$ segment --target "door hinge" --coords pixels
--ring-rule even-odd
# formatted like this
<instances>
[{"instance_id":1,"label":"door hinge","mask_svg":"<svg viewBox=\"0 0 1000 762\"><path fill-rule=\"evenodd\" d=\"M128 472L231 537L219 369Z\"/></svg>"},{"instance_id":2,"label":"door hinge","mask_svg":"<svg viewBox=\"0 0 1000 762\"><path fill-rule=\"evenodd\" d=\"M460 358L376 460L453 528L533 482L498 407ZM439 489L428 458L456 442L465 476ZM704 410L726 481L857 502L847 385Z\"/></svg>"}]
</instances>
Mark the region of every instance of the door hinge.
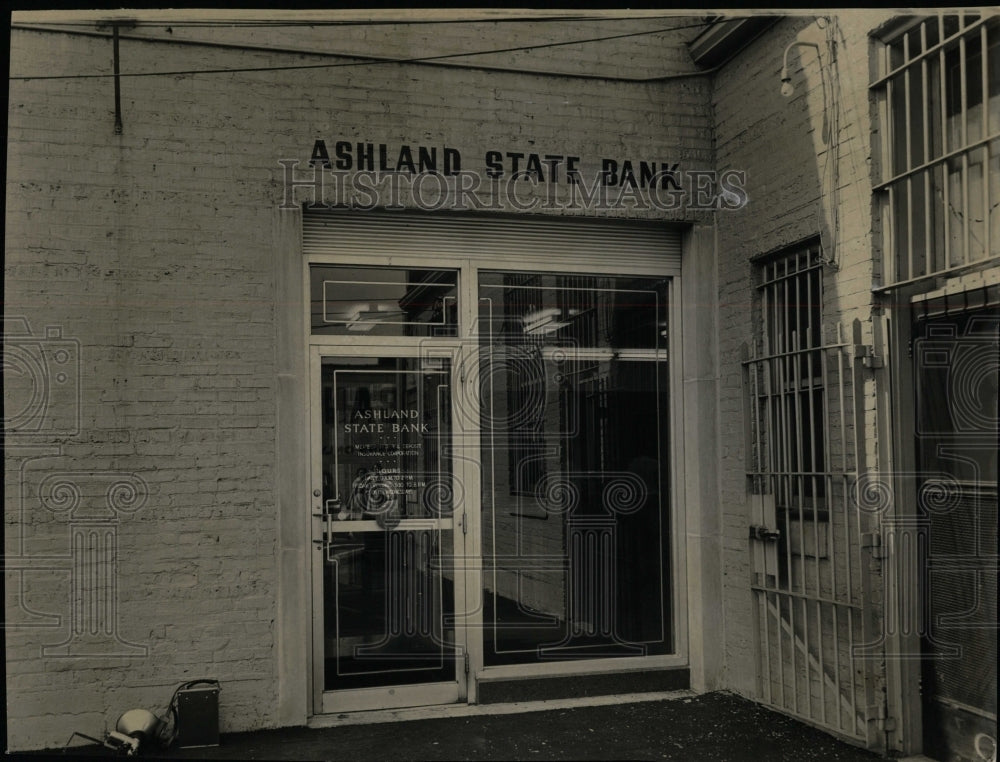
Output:
<instances>
[{"instance_id":1,"label":"door hinge","mask_svg":"<svg viewBox=\"0 0 1000 762\"><path fill-rule=\"evenodd\" d=\"M467 515L464 511L461 516L460 523L463 535L467 535L468 530L467 523Z\"/></svg>"},{"instance_id":2,"label":"door hinge","mask_svg":"<svg viewBox=\"0 0 1000 762\"><path fill-rule=\"evenodd\" d=\"M464 656L464 673L468 676L470 669L470 662L469 653L465 651Z\"/></svg>"},{"instance_id":3,"label":"door hinge","mask_svg":"<svg viewBox=\"0 0 1000 762\"><path fill-rule=\"evenodd\" d=\"M884 560L885 556L885 550L882 543L882 538L880 532L871 532L862 534L861 543L861 547L870 551L873 559L878 560Z\"/></svg>"},{"instance_id":4,"label":"door hinge","mask_svg":"<svg viewBox=\"0 0 1000 762\"><path fill-rule=\"evenodd\" d=\"M870 720L876 722L877 728L883 731L892 731L896 729L896 723L895 718L889 715L887 706L883 703L878 705L868 707L868 716Z\"/></svg>"},{"instance_id":5,"label":"door hinge","mask_svg":"<svg viewBox=\"0 0 1000 762\"><path fill-rule=\"evenodd\" d=\"M861 359L864 366L869 369L880 369L884 367L884 362L882 356L876 353L873 345L860 345L855 347L855 357Z\"/></svg>"}]
</instances>

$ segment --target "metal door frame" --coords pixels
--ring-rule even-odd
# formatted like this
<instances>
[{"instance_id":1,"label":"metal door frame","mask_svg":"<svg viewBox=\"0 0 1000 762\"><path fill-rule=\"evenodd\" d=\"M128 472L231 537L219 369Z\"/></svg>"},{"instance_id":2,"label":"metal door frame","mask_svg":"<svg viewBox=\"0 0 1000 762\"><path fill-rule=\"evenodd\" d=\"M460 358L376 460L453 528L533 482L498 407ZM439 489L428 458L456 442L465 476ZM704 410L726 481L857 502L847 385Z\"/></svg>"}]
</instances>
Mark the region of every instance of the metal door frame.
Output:
<instances>
[{"instance_id":1,"label":"metal door frame","mask_svg":"<svg viewBox=\"0 0 1000 762\"><path fill-rule=\"evenodd\" d=\"M306 437L313 481L319 472L318 449L312 430L320 408L319 369L312 366L322 357L419 357L421 352L449 353L453 368L452 399L473 400L478 384L478 270L605 275L630 275L667 278L671 330L668 339L669 409L667 466L669 470L671 610L674 646L672 653L660 656L613 658L484 667L481 606L468 606L463 617L456 608L456 642L462 628L465 663L457 665L460 687L457 697L425 690L414 705L414 698L400 699L400 685L390 695L387 688L324 693L322 669L322 616L317 614L322 578L321 564L312 561L311 617L313 642L309 675L312 714L452 703L456 701L477 702L477 678L513 678L546 675L565 675L688 666L689 662L687 555L685 544L687 519L684 507L682 479L684 419L681 403L683 397L681 276L675 269L658 264L627 264L598 267L588 263L570 263L558 257L545 259L527 254L514 254L500 262L487 262L473 258L442 255L429 262L424 256L369 254L348 257L335 254L310 254L302 258L302 303L308 313L310 302L310 265L452 269L458 273L459 331L458 337L385 337L312 335L308 318L303 325L309 414ZM470 419L452 433L476 444L473 448L458 442L455 451L456 475L461 467L466 503L462 563L464 596L475 596L482 591L482 536L477 411L475 415L453 417ZM338 700L351 701L348 707L330 704L335 694ZM316 539L315 519L310 539Z\"/></svg>"},{"instance_id":2,"label":"metal door frame","mask_svg":"<svg viewBox=\"0 0 1000 762\"><path fill-rule=\"evenodd\" d=\"M321 506L312 501L312 537L314 550L312 560L312 616L313 628L312 667L313 703L316 711L324 713L394 708L462 702L468 697L465 670L469 628L455 621L455 681L329 691L324 690L325 640L322 540L325 529ZM321 432L322 390L321 367L324 358L419 358L421 347L403 346L350 347L338 352L336 347L325 345L310 347L310 412L309 417L311 490L322 490L322 461ZM435 346L434 356L451 360L451 393L453 406L459 378L457 347ZM452 554L457 559L466 556L465 536L459 527L464 523L456 508L451 529L453 540ZM455 568L453 611L464 611L468 576ZM455 459L452 479L463 481L466 470L461 460ZM455 453L454 441L459 434L457 416L453 416L452 442L451 447Z\"/></svg>"},{"instance_id":3,"label":"metal door frame","mask_svg":"<svg viewBox=\"0 0 1000 762\"><path fill-rule=\"evenodd\" d=\"M995 286L1000 280L1000 270L995 269L950 278L940 287L931 291L919 283L890 290L895 298L885 317L876 322L877 336L887 336L886 346L878 351L889 359L893 372L878 392L879 426L892 448L882 448L879 466L894 499L888 504L882 523L885 588L883 637L886 668L886 748L905 754L920 754L924 745L924 701L921 672L924 656L922 641L927 629L920 582L927 572L924 542L928 525L918 488L920 473L917 462L917 427L915 422L917 379L914 356L914 337L918 320L914 314L919 305L950 296L963 305L953 311L957 314L987 306L987 300L970 303L969 295L977 290Z\"/></svg>"}]
</instances>

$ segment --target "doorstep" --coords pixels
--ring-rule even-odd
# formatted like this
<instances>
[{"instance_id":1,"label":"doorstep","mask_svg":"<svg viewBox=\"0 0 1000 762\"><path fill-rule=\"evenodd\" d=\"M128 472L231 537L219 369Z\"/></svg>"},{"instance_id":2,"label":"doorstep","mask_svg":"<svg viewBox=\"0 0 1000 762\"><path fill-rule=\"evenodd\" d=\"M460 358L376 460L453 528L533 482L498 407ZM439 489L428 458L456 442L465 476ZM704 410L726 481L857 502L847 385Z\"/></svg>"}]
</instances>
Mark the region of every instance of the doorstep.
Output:
<instances>
[{"instance_id":1,"label":"doorstep","mask_svg":"<svg viewBox=\"0 0 1000 762\"><path fill-rule=\"evenodd\" d=\"M685 690L690 688L690 670L686 668L661 668L565 675L518 677L490 677L487 673L477 678L478 703L482 705L540 701L640 693L659 693Z\"/></svg>"},{"instance_id":2,"label":"doorstep","mask_svg":"<svg viewBox=\"0 0 1000 762\"><path fill-rule=\"evenodd\" d=\"M620 694L547 700L486 704L467 704L463 703L380 710L373 710L315 715L308 719L307 726L314 729L383 723L527 713L661 701L695 698L698 694L690 690Z\"/></svg>"}]
</instances>

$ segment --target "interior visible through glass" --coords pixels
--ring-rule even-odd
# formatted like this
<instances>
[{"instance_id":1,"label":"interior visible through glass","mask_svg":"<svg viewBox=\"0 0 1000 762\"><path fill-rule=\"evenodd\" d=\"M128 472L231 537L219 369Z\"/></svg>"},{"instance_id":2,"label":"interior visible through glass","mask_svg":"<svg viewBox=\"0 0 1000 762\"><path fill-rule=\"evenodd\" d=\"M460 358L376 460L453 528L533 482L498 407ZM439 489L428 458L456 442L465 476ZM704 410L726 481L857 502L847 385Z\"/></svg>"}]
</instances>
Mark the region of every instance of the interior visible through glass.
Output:
<instances>
[{"instance_id":1,"label":"interior visible through glass","mask_svg":"<svg viewBox=\"0 0 1000 762\"><path fill-rule=\"evenodd\" d=\"M484 648L486 665L661 654L672 652L669 541L668 460L667 279L643 277L481 272L479 282L480 386L484 581Z\"/></svg>"},{"instance_id":2,"label":"interior visible through glass","mask_svg":"<svg viewBox=\"0 0 1000 762\"><path fill-rule=\"evenodd\" d=\"M384 336L447 336L455 334L458 321L457 274L452 270L312 265L310 272L311 331L315 335Z\"/></svg>"},{"instance_id":3,"label":"interior visible through glass","mask_svg":"<svg viewBox=\"0 0 1000 762\"><path fill-rule=\"evenodd\" d=\"M323 503L327 529L324 551L325 690L455 680L454 581L451 516L453 511L454 486L450 456L451 410L450 364L445 359L377 358L339 358L322 363L322 443Z\"/></svg>"}]
</instances>

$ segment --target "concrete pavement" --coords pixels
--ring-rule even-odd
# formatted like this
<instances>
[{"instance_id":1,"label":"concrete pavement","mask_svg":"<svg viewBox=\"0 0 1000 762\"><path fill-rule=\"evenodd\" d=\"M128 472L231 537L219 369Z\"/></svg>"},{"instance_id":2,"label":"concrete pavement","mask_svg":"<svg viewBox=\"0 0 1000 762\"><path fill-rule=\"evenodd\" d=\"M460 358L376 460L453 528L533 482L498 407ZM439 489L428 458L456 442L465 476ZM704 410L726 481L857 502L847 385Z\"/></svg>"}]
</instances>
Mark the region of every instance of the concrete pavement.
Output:
<instances>
[{"instance_id":1,"label":"concrete pavement","mask_svg":"<svg viewBox=\"0 0 1000 762\"><path fill-rule=\"evenodd\" d=\"M546 702L485 708L467 707L464 714L421 719L225 734L219 747L192 749L141 749L139 756L144 759L267 760L585 760L763 761L872 762L880 757L842 742L825 733L732 694L719 692L696 696L684 690L671 694L652 694L653 699L625 701L623 697L603 697L599 700ZM68 750L68 755L108 756L107 749L80 747ZM359 716L342 718L339 722L357 722Z\"/></svg>"}]
</instances>

